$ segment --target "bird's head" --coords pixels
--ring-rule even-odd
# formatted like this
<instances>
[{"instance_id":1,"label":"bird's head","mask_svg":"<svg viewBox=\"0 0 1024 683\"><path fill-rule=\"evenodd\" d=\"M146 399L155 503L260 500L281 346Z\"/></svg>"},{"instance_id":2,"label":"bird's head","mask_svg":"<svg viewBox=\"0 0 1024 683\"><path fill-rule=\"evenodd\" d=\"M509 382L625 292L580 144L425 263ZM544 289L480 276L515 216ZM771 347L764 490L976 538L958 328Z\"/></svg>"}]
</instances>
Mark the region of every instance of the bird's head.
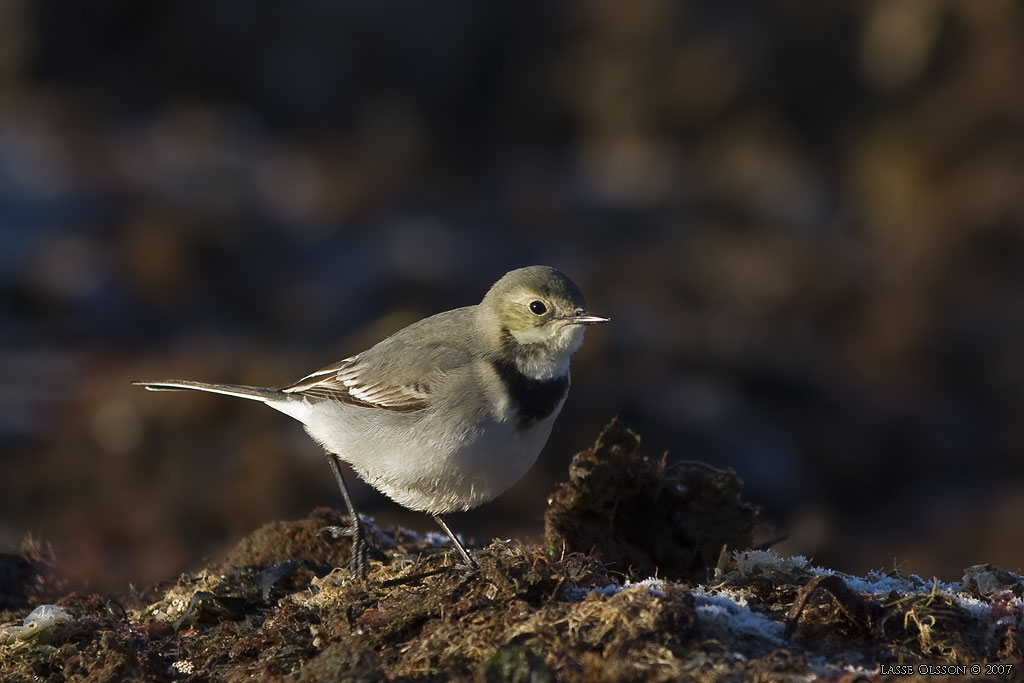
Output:
<instances>
[{"instance_id":1,"label":"bird's head","mask_svg":"<svg viewBox=\"0 0 1024 683\"><path fill-rule=\"evenodd\" d=\"M581 345L586 326L609 321L609 318L589 313L586 309L584 298L578 287L562 272L547 266L532 266L511 271L496 282L484 297L480 309L488 334L502 355L514 360L523 372L538 379L564 372L568 367L568 359Z\"/></svg>"}]
</instances>

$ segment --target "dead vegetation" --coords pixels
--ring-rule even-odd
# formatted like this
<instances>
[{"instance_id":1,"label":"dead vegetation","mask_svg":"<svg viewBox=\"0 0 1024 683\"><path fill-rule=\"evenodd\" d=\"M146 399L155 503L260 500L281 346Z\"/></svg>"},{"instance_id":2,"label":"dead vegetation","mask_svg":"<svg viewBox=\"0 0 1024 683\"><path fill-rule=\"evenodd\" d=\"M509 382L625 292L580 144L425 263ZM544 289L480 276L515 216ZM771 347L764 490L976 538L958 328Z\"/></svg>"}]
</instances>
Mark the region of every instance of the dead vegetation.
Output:
<instances>
[{"instance_id":1,"label":"dead vegetation","mask_svg":"<svg viewBox=\"0 0 1024 683\"><path fill-rule=\"evenodd\" d=\"M119 602L96 595L69 593L47 579L50 567L39 553L6 556L1 579L0 679L6 681L467 680L499 681L616 680L805 680L810 673L833 681L875 677L881 665L967 666L992 662L1018 666L1024 650L1021 577L993 566L969 567L961 584L940 584L894 573L854 577L813 567L804 558L780 558L769 551L745 551L757 510L742 499L736 476L697 465L670 469L637 453L638 438L616 422L604 430L595 447L576 456L568 482L553 496L544 545L496 541L475 553L481 568L472 572L452 564L452 553L423 537L401 529L375 530L389 563L375 563L368 582L355 581L345 569L349 542L318 531L343 521L334 510L318 509L304 520L270 523L243 540L220 562ZM21 623L32 607L43 602L62 606L72 618L43 627Z\"/></svg>"}]
</instances>

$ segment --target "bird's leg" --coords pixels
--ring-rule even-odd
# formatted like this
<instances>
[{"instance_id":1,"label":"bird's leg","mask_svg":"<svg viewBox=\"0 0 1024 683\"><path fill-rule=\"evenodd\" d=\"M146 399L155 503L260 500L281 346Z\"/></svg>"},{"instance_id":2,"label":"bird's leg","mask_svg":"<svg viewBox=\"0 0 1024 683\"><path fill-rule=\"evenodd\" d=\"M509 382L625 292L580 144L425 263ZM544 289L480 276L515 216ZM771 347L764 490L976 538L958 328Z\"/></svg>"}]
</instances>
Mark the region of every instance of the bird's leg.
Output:
<instances>
[{"instance_id":1,"label":"bird's leg","mask_svg":"<svg viewBox=\"0 0 1024 683\"><path fill-rule=\"evenodd\" d=\"M328 453L328 461L337 482L347 509L350 522L348 529L343 530L337 527L327 527L322 531L331 531L336 537L340 533L352 536L351 550L350 571L356 576L361 579L366 577L369 567L369 555L371 551L377 556L382 557L380 551L372 545L368 537L366 529L355 509L345 483L343 476L339 457L333 453Z\"/></svg>"},{"instance_id":2,"label":"bird's leg","mask_svg":"<svg viewBox=\"0 0 1024 683\"><path fill-rule=\"evenodd\" d=\"M451 530L447 524L440 516L435 514L433 518L445 532L451 540L456 549L461 556L464 562L469 568L474 570L479 568L477 563L472 558Z\"/></svg>"}]
</instances>

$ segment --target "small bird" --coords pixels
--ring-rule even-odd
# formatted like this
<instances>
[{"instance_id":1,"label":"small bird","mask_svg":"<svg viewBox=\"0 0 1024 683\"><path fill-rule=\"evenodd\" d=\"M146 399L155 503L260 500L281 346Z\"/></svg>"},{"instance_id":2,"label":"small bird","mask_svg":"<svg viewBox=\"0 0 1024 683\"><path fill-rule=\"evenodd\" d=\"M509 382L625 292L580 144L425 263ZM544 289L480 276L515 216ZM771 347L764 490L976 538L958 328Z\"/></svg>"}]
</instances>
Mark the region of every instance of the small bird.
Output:
<instances>
[{"instance_id":1,"label":"small bird","mask_svg":"<svg viewBox=\"0 0 1024 683\"><path fill-rule=\"evenodd\" d=\"M443 312L413 323L365 351L317 371L288 386L276 388L170 380L132 382L151 390L198 390L259 401L301 422L310 436L324 447L349 514L352 543L351 570L360 578L367 576L370 543L347 489L339 462L348 463L366 482L402 506L430 514L449 537L465 564L474 569L477 565L441 516L450 512L469 510L492 500L516 483L534 464L565 401L570 384L570 356L581 346L586 326L611 320L588 312L580 289L562 272L544 265L511 270L493 285L480 303Z\"/></svg>"}]
</instances>

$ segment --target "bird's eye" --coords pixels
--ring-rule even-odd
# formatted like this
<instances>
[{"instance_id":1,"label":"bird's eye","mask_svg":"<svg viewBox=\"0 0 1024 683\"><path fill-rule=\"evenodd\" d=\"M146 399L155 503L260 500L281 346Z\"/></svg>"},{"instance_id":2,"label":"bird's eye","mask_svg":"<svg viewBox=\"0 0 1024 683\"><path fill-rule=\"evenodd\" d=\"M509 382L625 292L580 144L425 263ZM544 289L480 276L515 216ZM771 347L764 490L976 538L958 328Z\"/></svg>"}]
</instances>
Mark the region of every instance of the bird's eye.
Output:
<instances>
[{"instance_id":1,"label":"bird's eye","mask_svg":"<svg viewBox=\"0 0 1024 683\"><path fill-rule=\"evenodd\" d=\"M529 303L529 308L534 314L538 315L542 315L546 313L547 309L546 305L540 300L535 300Z\"/></svg>"}]
</instances>

